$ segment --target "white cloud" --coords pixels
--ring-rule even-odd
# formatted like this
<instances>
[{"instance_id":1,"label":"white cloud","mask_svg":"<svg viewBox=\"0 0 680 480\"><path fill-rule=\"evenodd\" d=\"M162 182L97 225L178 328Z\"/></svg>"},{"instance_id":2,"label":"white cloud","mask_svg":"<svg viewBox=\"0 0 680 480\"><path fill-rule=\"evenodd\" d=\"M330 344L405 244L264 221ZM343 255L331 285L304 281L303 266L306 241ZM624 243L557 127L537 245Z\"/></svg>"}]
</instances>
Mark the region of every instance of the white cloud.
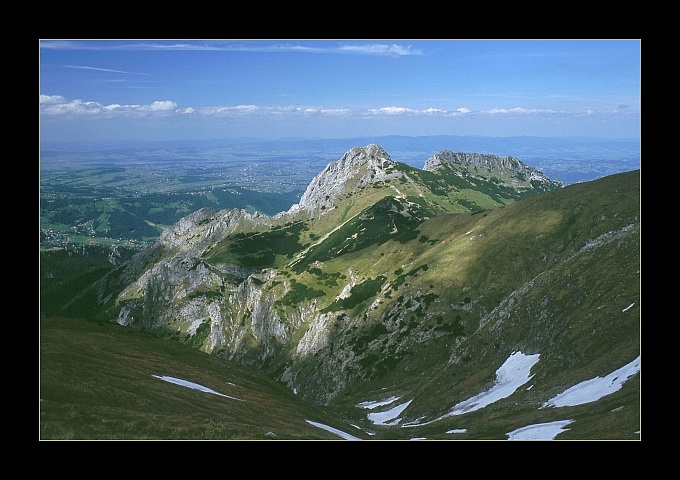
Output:
<instances>
[{"instance_id":1,"label":"white cloud","mask_svg":"<svg viewBox=\"0 0 680 480\"><path fill-rule=\"evenodd\" d=\"M166 113L171 112L177 108L177 103L170 101L155 101L148 105L126 105L116 104L102 105L101 103L90 101L86 102L79 99L68 101L61 96L51 96L41 95L40 100L40 110L42 114L49 115L57 115L86 116L91 117L96 116L109 117L121 114L126 115L135 115L142 116L148 114Z\"/></svg>"},{"instance_id":2,"label":"white cloud","mask_svg":"<svg viewBox=\"0 0 680 480\"><path fill-rule=\"evenodd\" d=\"M65 103L65 99L63 96L57 95L40 95L40 103L41 105L46 104L44 105L51 104L60 104Z\"/></svg>"},{"instance_id":3,"label":"white cloud","mask_svg":"<svg viewBox=\"0 0 680 480\"><path fill-rule=\"evenodd\" d=\"M170 101L155 101L148 106L142 106L141 108L145 110L148 109L151 111L169 111L173 110L177 108L177 103Z\"/></svg>"},{"instance_id":4,"label":"white cloud","mask_svg":"<svg viewBox=\"0 0 680 480\"><path fill-rule=\"evenodd\" d=\"M41 103L41 112L46 114L63 115L70 115L91 116L101 114L104 110L103 106L96 102L84 102L78 99L68 102L58 102L52 101L48 103ZM56 97L52 97L53 101Z\"/></svg>"},{"instance_id":5,"label":"white cloud","mask_svg":"<svg viewBox=\"0 0 680 480\"><path fill-rule=\"evenodd\" d=\"M461 107L451 110L434 106L423 109L417 109L401 106L390 106L378 108L352 107L318 108L313 106L301 107L293 105L263 106L248 104L225 106L184 106L180 108L176 102L169 100L159 100L146 104L129 104L115 103L105 104L95 101L69 100L60 95L48 95L40 94L39 108L42 115L57 116L64 118L141 118L167 117L172 115L189 117L240 118L255 115L261 118L270 117L308 117L315 115L331 118L344 118L353 117L364 120L386 118L402 121L424 119L433 121L438 118L474 119L479 116L490 116L501 119L519 116L528 121L536 118L542 121L548 116L554 119L595 118L599 115L617 115L617 112L606 112L591 110L575 112L559 112L548 109L537 109L521 107L508 108L495 108L474 111L467 107ZM631 109L627 109L618 116L627 116Z\"/></svg>"},{"instance_id":6,"label":"white cloud","mask_svg":"<svg viewBox=\"0 0 680 480\"><path fill-rule=\"evenodd\" d=\"M369 109L368 112L375 115L391 115L412 114L419 112L416 110L404 107L385 107L377 109Z\"/></svg>"},{"instance_id":7,"label":"white cloud","mask_svg":"<svg viewBox=\"0 0 680 480\"><path fill-rule=\"evenodd\" d=\"M324 115L329 115L334 116L350 114L348 113L352 112L348 109L344 109L340 108L341 109L325 109L319 110L320 113Z\"/></svg>"},{"instance_id":8,"label":"white cloud","mask_svg":"<svg viewBox=\"0 0 680 480\"><path fill-rule=\"evenodd\" d=\"M536 113L540 114L553 113L557 113L553 110L545 109L529 109L521 107L517 107L509 109L499 108L494 108L480 113L497 114L532 114Z\"/></svg>"},{"instance_id":9,"label":"white cloud","mask_svg":"<svg viewBox=\"0 0 680 480\"><path fill-rule=\"evenodd\" d=\"M471 109L464 107L462 107L452 111L440 108L431 107L426 109L420 110L405 107L401 107L391 106L393 107L373 108L367 110L368 115L403 115L432 116L440 116L444 117L449 116L460 116L472 113Z\"/></svg>"},{"instance_id":10,"label":"white cloud","mask_svg":"<svg viewBox=\"0 0 680 480\"><path fill-rule=\"evenodd\" d=\"M199 107L195 108L189 107L191 109L191 113L195 113L206 116L224 116L246 114L260 111L261 109L255 105L236 105L238 106L222 107Z\"/></svg>"},{"instance_id":11,"label":"white cloud","mask_svg":"<svg viewBox=\"0 0 680 480\"><path fill-rule=\"evenodd\" d=\"M259 109L260 108L254 105L236 105L238 106L226 108L225 110L231 110L244 112L242 111L255 111Z\"/></svg>"},{"instance_id":12,"label":"white cloud","mask_svg":"<svg viewBox=\"0 0 680 480\"><path fill-rule=\"evenodd\" d=\"M273 113L277 114L288 113L294 114L300 111L300 109L296 107L289 105L287 106L279 106L271 108L268 109L269 110ZM267 109L263 109L266 111Z\"/></svg>"},{"instance_id":13,"label":"white cloud","mask_svg":"<svg viewBox=\"0 0 680 480\"><path fill-rule=\"evenodd\" d=\"M125 109L126 107L123 106L119 104L110 104L112 105L105 106L102 108L106 111L110 111L113 112L113 111ZM133 106L128 106L128 108L132 107Z\"/></svg>"},{"instance_id":14,"label":"white cloud","mask_svg":"<svg viewBox=\"0 0 680 480\"><path fill-rule=\"evenodd\" d=\"M428 114L437 114L441 113L443 114L447 113L446 110L434 108L430 108L423 110L423 113Z\"/></svg>"}]
</instances>

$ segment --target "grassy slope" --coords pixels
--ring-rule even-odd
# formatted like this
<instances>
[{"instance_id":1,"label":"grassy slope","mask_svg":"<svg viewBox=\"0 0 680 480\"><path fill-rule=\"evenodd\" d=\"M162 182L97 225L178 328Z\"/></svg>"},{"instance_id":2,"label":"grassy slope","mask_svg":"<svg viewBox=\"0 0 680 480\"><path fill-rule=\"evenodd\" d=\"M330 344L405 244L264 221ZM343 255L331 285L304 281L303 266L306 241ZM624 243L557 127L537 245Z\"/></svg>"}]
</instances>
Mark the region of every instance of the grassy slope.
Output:
<instances>
[{"instance_id":1,"label":"grassy slope","mask_svg":"<svg viewBox=\"0 0 680 480\"><path fill-rule=\"evenodd\" d=\"M260 374L183 345L173 340L164 340L117 325L71 319L51 318L40 321L40 440L55 440L131 439L140 440L162 439L263 440L271 438L268 431L285 440L308 439L342 439L336 435L306 422L310 420L338 428L359 437L331 415L303 402L287 389ZM163 381L151 375L175 377L202 385L218 392L244 400L239 401Z\"/></svg>"},{"instance_id":2,"label":"grassy slope","mask_svg":"<svg viewBox=\"0 0 680 480\"><path fill-rule=\"evenodd\" d=\"M378 382L359 383L349 391L345 401L338 399L334 406L356 415L349 405L373 399L386 387L391 394L410 393L417 397L409 408L442 413L445 407L480 393L480 385L492 383L495 370L510 352L542 353L542 360L535 370L545 396L585 379L605 375L634 359L640 352L640 326L639 241L615 242L594 252L584 248L588 243L639 220L639 171L604 178L597 184L580 184L478 215L446 215L427 221L419 227L420 233L437 242L428 248L416 239L405 245L392 242L374 246L326 263L325 268L340 271L352 265L355 272L369 278L386 272L389 285L398 278L394 269L411 270L426 264L431 267L407 278L404 285L411 293L435 291L441 295L430 309L443 309L442 316L447 319L446 310L459 313L465 326L465 339L445 335L421 344L414 342L409 348L409 355ZM621 401L628 406L623 412L605 419L598 424L591 420L580 422L569 435L600 438L635 438L635 430L639 429L639 378L624 389L630 395ZM534 278L536 288L517 300L512 315L496 331L478 330L480 319L514 291ZM526 405L534 405L515 420L526 424L550 416L550 412L536 415L535 407L548 399L525 394ZM570 411L591 411L612 401L608 399L594 406L576 407ZM453 365L447 365L449 355L464 359ZM476 435L481 439L490 432L483 427ZM503 439L512 423L496 434ZM473 414L470 418L477 416L487 421L485 414ZM437 429L424 429L431 435ZM414 377L408 371L423 374ZM631 303L634 307L622 314ZM432 322L422 317L419 322Z\"/></svg>"},{"instance_id":3,"label":"grassy slope","mask_svg":"<svg viewBox=\"0 0 680 480\"><path fill-rule=\"evenodd\" d=\"M607 196L585 183L483 213L445 215L428 220L418 227L420 237L406 241L369 242L366 247L324 262L320 273L327 279L340 279L351 267L361 281L386 276L385 285L402 281L400 288L432 285L442 294L439 302L486 313L519 286L535 277L545 266L556 265L565 278L550 278L553 294L548 302L562 302L551 311L562 311L571 334L562 332L559 345L563 352L574 349L566 358L557 350L537 367L537 378L549 383L559 369L566 371L552 388L557 392L558 384L606 374L626 363L639 345L639 322L613 323L617 313L634 299L636 305L628 318L639 318L639 284L629 284L639 270L639 243L604 257L583 255L568 263L573 253L592 240L639 215L639 171L604 178L600 185L611 190ZM503 339L482 331L466 352L491 360L482 368L440 369L451 350L446 338L413 348L412 364L398 362L383 380L383 385L399 379L405 391L419 389L421 407L436 412L474 394L484 382L490 382L503 354L492 360L491 344L530 346L534 326L505 330ZM627 384L621 391L593 405L569 408L569 415L583 418L559 438L637 438L633 431L639 428L639 381ZM533 422L561 419L562 411L535 411L538 398L525 395L522 401L532 407L521 410L505 402L465 416L467 425L478 425L462 438L504 438L509 429ZM165 427L158 419L153 422L160 438L245 438L260 438L259 425L235 426L228 417L211 433L203 425L204 417L190 415L185 426ZM386 193L373 188L356 197L348 210L329 214L324 220L349 219ZM379 385L371 383L357 389L333 406L353 418L352 401L368 400ZM162 413L147 413L148 402L139 390L135 415L163 418ZM315 279L320 274L305 271L292 274L304 284L318 289ZM279 434L279 438L316 438L325 434L310 425L306 434ZM406 438L417 431L385 429L386 438ZM173 375L218 389L208 381L171 372L149 372L160 375ZM438 428L424 428L420 433L431 438L449 438ZM524 299L525 313L539 307L546 299ZM480 316L462 316L469 336ZM61 416L69 414L62 403L46 410ZM147 428L145 421L137 419L135 438ZM588 269L602 273L605 282L589 278ZM101 376L99 388L110 391L110 379ZM327 231L316 224L301 236ZM44 391L50 392L49 371L42 379ZM623 404L627 407L617 413L617 421L613 425L611 413ZM82 380L74 377L70 388L76 393ZM279 266L287 264L291 259L285 255L273 263ZM161 380L144 377L142 390L152 392L146 382ZM607 351L621 351L619 356L601 355L603 345ZM406 367L421 374L416 378L404 374ZM57 438L69 438L68 427ZM600 331L597 335L587 335L587 328ZM121 422L113 409L114 425ZM592 292L591 298L584 298L580 292ZM71 371L66 357L63 371ZM177 373L183 370L179 361L175 366ZM144 361L156 364L152 355ZM613 426L624 431L618 436ZM126 431L107 427L105 431ZM169 384L172 388L191 390ZM569 371L565 366L580 368ZM431 268L418 270L424 264ZM136 348L145 351L141 343Z\"/></svg>"}]
</instances>

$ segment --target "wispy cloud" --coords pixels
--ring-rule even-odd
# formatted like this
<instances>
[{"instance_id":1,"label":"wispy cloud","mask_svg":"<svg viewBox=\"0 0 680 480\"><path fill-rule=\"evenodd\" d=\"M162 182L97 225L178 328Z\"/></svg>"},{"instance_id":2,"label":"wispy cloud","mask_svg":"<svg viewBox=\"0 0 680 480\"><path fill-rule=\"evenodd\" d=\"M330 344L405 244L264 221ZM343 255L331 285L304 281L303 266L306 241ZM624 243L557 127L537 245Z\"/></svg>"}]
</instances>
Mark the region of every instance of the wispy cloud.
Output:
<instances>
[{"instance_id":1,"label":"wispy cloud","mask_svg":"<svg viewBox=\"0 0 680 480\"><path fill-rule=\"evenodd\" d=\"M199 51L232 52L288 52L326 54L343 54L397 57L423 55L423 51L410 45L364 43L366 44L351 44L333 45L329 42L322 43L311 41L305 41L285 43L274 43L262 40L245 42L231 41L195 41L189 42L183 41L124 42L117 42L42 40L39 48L57 50L99 50L150 51Z\"/></svg>"},{"instance_id":2,"label":"wispy cloud","mask_svg":"<svg viewBox=\"0 0 680 480\"><path fill-rule=\"evenodd\" d=\"M146 73L132 72L118 70L102 68L85 66L69 65L65 65L65 67L69 68L85 70L99 71L103 72L114 73L128 74L133 75L137 75L152 76Z\"/></svg>"},{"instance_id":3,"label":"wispy cloud","mask_svg":"<svg viewBox=\"0 0 680 480\"><path fill-rule=\"evenodd\" d=\"M39 45L40 49L53 50L93 50L97 49L96 44L92 45L74 41L54 40L40 40Z\"/></svg>"},{"instance_id":4,"label":"wispy cloud","mask_svg":"<svg viewBox=\"0 0 680 480\"><path fill-rule=\"evenodd\" d=\"M397 57L415 55L421 55L424 53L419 49L414 49L410 46L403 46L394 44L390 45L378 44L369 44L365 45L347 45L341 46L339 50L344 53L368 55L390 56Z\"/></svg>"}]
</instances>

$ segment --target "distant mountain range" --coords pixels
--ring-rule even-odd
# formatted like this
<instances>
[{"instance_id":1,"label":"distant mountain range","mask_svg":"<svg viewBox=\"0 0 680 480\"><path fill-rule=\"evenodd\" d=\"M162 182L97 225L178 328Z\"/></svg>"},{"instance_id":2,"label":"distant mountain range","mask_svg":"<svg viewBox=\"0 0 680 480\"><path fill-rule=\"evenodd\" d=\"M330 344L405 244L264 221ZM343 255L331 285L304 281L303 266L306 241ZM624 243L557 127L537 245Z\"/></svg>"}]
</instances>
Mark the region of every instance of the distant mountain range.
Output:
<instances>
[{"instance_id":1,"label":"distant mountain range","mask_svg":"<svg viewBox=\"0 0 680 480\"><path fill-rule=\"evenodd\" d=\"M56 315L122 324L131 331L148 332L254 370L285 386L301 400L322 409L356 437L370 439L449 438L454 429L459 439L506 439L511 431L556 421L565 429L556 438L603 439L640 439L640 173L638 169L568 186L514 157L443 149L428 158L421 169L392 159L385 149L373 143L348 150L314 177L298 203L273 216L237 210L199 209L164 230L154 245L99 273L101 277L62 301ZM560 395L583 383L620 371L626 379L600 399L578 404L555 402Z\"/></svg>"}]
</instances>

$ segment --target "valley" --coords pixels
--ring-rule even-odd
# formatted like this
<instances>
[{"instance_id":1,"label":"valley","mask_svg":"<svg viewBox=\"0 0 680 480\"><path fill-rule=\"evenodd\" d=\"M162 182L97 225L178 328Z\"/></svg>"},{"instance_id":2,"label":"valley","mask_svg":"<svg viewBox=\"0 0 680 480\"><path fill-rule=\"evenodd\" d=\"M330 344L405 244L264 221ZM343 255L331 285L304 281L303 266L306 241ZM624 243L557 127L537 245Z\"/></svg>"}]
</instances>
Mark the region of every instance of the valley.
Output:
<instances>
[{"instance_id":1,"label":"valley","mask_svg":"<svg viewBox=\"0 0 680 480\"><path fill-rule=\"evenodd\" d=\"M124 333L147 363L160 361L155 345L173 345L176 369L150 369L119 392L136 391L141 406L145 404L145 383L172 377L184 396L201 394L211 402L233 400L177 384L184 381L241 399L228 384L215 382L190 366L200 358L216 363L216 372L243 368L274 388L267 402L288 401L293 409L310 414L279 428L278 438L331 438L335 429L360 438L382 440L432 439L503 440L548 424L558 425L557 439L640 439L640 170L635 168L568 185L513 157L443 150L430 154L418 168L395 159L382 147L372 143L353 147L321 166L288 206L270 215L259 209L200 207L161 229L156 240L138 249L92 244L41 250L41 372L41 425L47 437L120 438L259 438L273 418L243 418L251 427L220 428L211 434L191 426L174 433L171 423L156 431L144 419L144 409L115 409L105 423L132 419L130 430L101 427L91 412L69 431L68 404L77 409L80 380L73 369L77 363L107 362L107 356L84 355L89 348L102 351L118 330ZM602 378L612 388L596 399L573 403L571 392L582 392ZM70 351L51 336L72 328L81 330ZM188 422L202 421L175 399L163 404ZM121 353L110 367L101 366L101 392L113 381L104 372L128 355ZM215 407L226 416L242 402ZM95 403L110 406L116 401L100 394ZM108 340L95 340L106 328ZM281 194L286 188L279 186L268 193Z\"/></svg>"}]
</instances>

